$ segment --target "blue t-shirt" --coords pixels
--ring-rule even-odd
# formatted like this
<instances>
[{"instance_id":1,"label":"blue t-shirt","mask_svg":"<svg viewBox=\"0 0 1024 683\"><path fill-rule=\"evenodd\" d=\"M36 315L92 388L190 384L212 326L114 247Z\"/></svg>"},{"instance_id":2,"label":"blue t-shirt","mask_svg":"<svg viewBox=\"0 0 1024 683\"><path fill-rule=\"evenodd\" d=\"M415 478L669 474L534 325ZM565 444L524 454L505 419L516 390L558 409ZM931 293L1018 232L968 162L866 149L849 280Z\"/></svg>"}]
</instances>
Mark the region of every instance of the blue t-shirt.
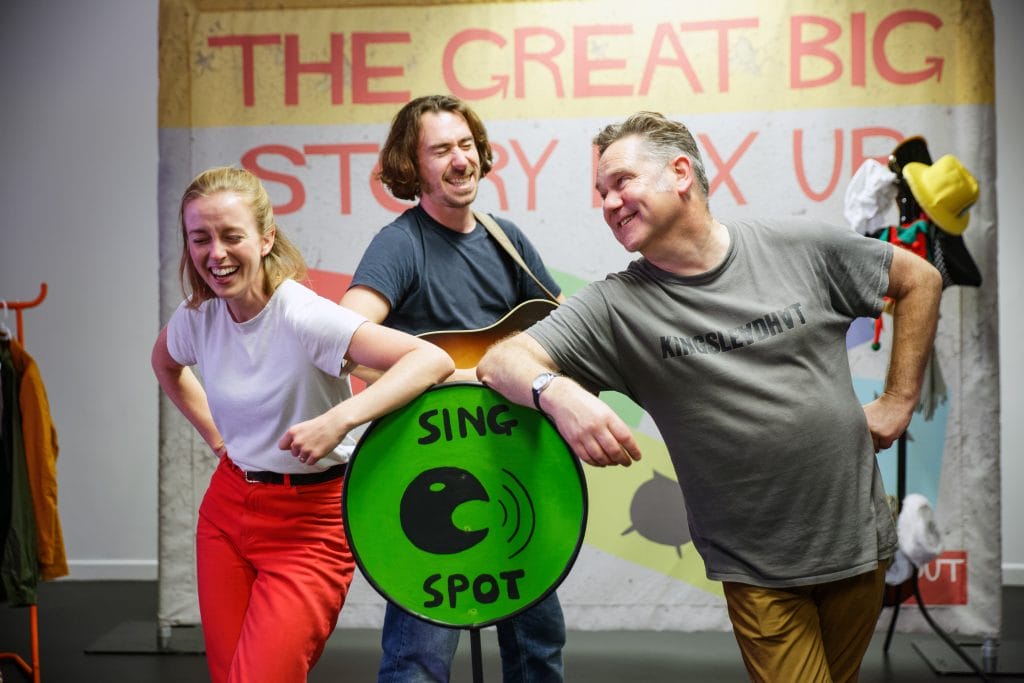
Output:
<instances>
[{"instance_id":1,"label":"blue t-shirt","mask_svg":"<svg viewBox=\"0 0 1024 683\"><path fill-rule=\"evenodd\" d=\"M352 279L351 286L367 286L388 299L392 310L382 324L411 334L447 330L472 330L490 326L522 301L547 298L533 280L512 260L479 223L466 235L444 227L418 205L406 211L379 232L370 243ZM547 271L539 255L522 232L513 224L502 219L496 219L531 270L554 294L561 290Z\"/></svg>"}]
</instances>

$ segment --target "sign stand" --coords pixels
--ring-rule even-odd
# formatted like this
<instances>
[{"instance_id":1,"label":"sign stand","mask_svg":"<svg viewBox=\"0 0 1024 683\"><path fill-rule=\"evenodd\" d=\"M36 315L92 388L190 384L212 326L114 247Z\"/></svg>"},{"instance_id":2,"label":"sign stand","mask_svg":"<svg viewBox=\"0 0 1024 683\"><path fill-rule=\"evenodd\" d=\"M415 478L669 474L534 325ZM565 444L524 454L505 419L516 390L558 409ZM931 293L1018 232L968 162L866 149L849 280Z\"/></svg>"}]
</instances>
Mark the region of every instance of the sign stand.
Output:
<instances>
[{"instance_id":1,"label":"sign stand","mask_svg":"<svg viewBox=\"0 0 1024 683\"><path fill-rule=\"evenodd\" d=\"M474 628L470 630L472 670L473 683L482 683L483 679L481 644L480 629Z\"/></svg>"}]
</instances>

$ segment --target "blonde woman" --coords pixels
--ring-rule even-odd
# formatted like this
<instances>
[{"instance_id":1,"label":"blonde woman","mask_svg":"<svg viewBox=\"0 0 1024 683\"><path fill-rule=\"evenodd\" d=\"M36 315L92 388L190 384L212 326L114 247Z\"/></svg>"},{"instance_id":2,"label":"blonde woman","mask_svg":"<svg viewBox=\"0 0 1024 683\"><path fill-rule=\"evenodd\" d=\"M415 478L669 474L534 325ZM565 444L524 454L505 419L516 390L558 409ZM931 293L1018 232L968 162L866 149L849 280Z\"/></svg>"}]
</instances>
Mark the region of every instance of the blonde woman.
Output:
<instances>
[{"instance_id":1,"label":"blonde woman","mask_svg":"<svg viewBox=\"0 0 1024 683\"><path fill-rule=\"evenodd\" d=\"M248 171L220 166L200 173L185 191L180 204L180 224L184 241L180 272L186 298L157 337L151 361L161 387L220 459L200 507L197 531L197 557L199 604L211 677L214 682L305 681L334 628L353 575L354 561L342 529L341 498L346 464L354 443L348 431L399 407L454 371L451 358L430 343L379 325L316 294L300 283L307 271L302 256L276 226L269 197L259 180ZM379 380L353 397L344 368L356 364L384 371ZM203 379L202 386L190 366L196 366Z\"/></svg>"}]
</instances>

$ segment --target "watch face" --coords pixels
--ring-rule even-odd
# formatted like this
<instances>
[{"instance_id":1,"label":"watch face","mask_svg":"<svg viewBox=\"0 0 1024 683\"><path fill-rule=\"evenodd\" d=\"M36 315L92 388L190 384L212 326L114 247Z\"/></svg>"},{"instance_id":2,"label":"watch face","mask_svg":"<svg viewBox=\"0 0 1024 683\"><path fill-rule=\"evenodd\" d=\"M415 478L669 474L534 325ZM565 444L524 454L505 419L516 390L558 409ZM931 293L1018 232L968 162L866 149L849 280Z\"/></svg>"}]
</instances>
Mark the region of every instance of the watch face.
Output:
<instances>
[{"instance_id":1,"label":"watch face","mask_svg":"<svg viewBox=\"0 0 1024 683\"><path fill-rule=\"evenodd\" d=\"M543 373L536 378L533 382L532 387L534 391L540 391L557 376L552 373Z\"/></svg>"}]
</instances>

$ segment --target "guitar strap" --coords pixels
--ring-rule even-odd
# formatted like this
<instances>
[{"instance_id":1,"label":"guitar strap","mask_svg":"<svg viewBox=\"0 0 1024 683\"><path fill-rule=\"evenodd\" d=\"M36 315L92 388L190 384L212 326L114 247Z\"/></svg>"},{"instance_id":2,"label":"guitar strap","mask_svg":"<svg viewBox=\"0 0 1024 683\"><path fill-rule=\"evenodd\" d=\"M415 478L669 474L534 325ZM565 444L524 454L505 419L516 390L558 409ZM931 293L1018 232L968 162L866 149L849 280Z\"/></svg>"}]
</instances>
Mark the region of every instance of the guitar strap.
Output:
<instances>
[{"instance_id":1,"label":"guitar strap","mask_svg":"<svg viewBox=\"0 0 1024 683\"><path fill-rule=\"evenodd\" d=\"M483 212L473 211L475 218L484 226L487 231L509 255L517 265L523 269L540 288L550 300L557 303L557 299L539 279L532 272L500 226L491 216Z\"/></svg>"}]
</instances>

